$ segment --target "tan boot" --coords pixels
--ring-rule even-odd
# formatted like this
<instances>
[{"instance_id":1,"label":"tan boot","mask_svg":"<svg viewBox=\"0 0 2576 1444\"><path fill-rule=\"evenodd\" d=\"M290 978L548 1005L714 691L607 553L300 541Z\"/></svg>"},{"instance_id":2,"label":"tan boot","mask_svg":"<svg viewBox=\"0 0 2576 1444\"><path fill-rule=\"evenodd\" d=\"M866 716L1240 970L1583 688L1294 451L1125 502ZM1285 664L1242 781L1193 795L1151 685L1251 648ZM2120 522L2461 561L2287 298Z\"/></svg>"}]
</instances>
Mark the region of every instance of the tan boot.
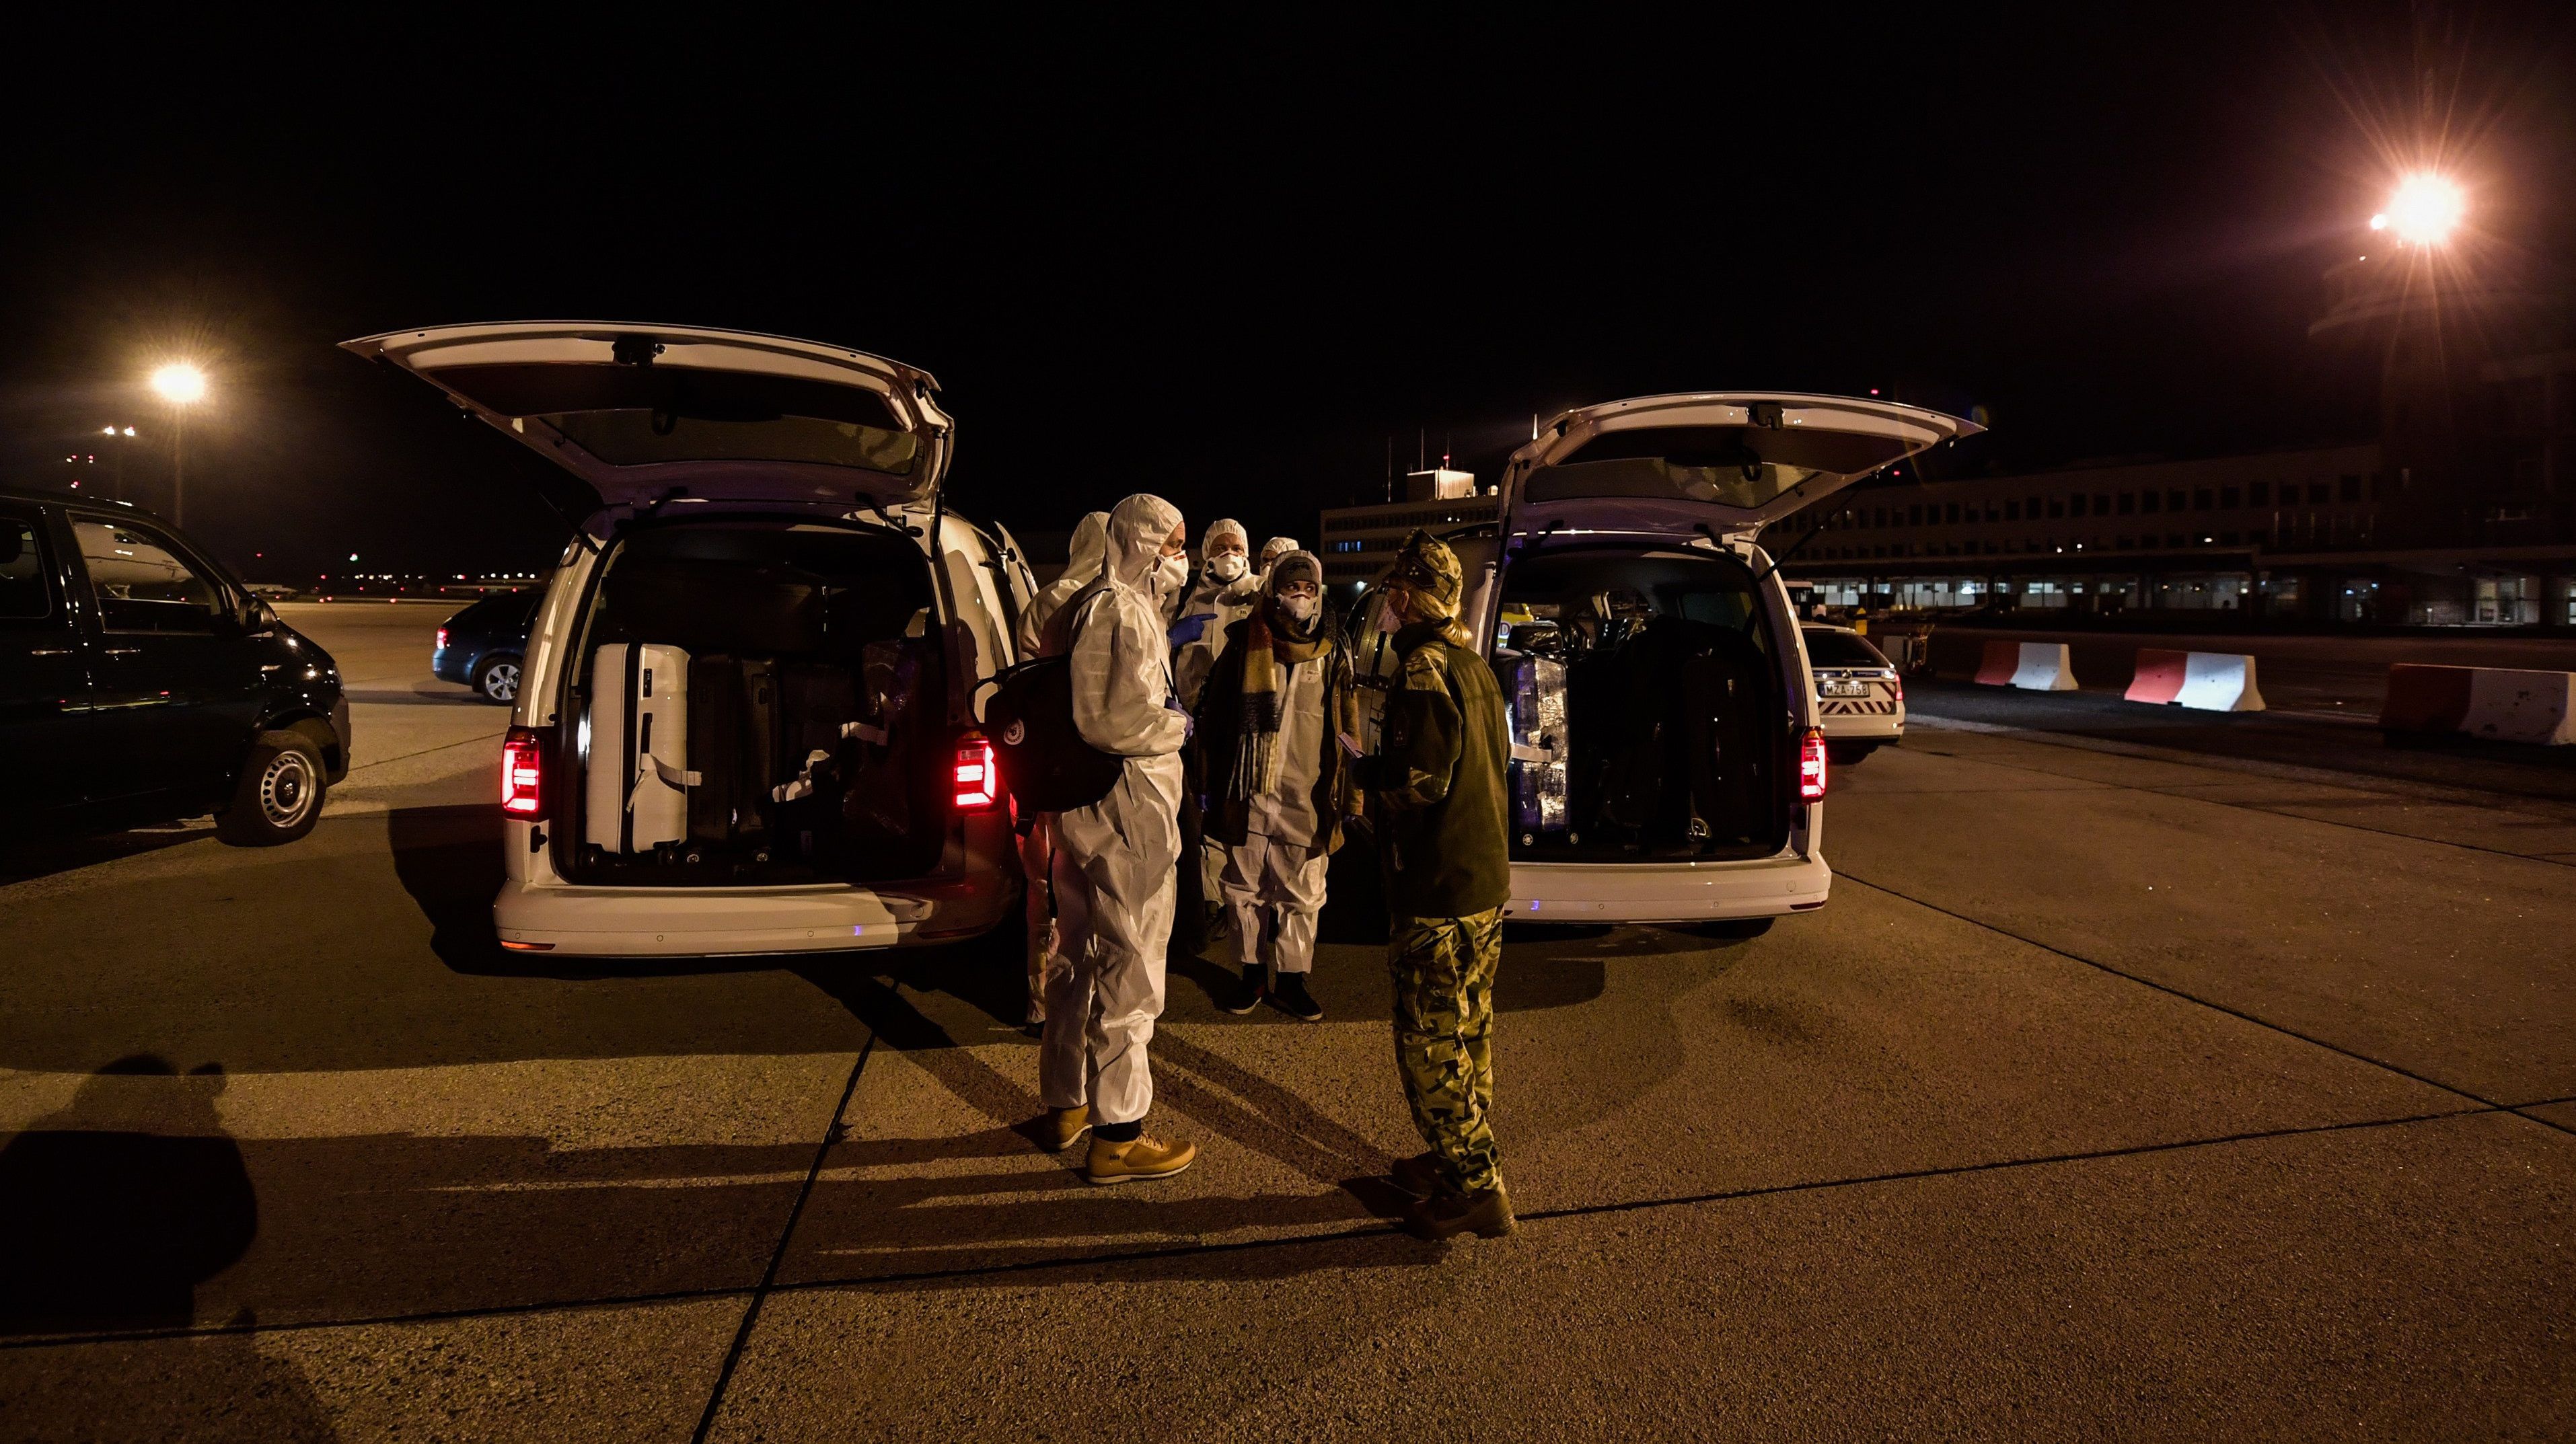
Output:
<instances>
[{"instance_id":1,"label":"tan boot","mask_svg":"<svg viewBox=\"0 0 2576 1444\"><path fill-rule=\"evenodd\" d=\"M1443 1192L1408 1206L1403 1227L1416 1238L1438 1241L1471 1231L1484 1238L1503 1237L1516 1231L1516 1219L1504 1189L1499 1185L1467 1194Z\"/></svg>"},{"instance_id":2,"label":"tan boot","mask_svg":"<svg viewBox=\"0 0 2576 1444\"><path fill-rule=\"evenodd\" d=\"M1063 1109L1050 1109L1039 1125L1040 1143L1050 1153L1060 1153L1071 1147L1089 1127L1089 1117L1087 1105Z\"/></svg>"},{"instance_id":3,"label":"tan boot","mask_svg":"<svg viewBox=\"0 0 2576 1444\"><path fill-rule=\"evenodd\" d=\"M1112 1185L1129 1181L1168 1178L1186 1169L1196 1157L1196 1144L1184 1141L1167 1143L1144 1134L1124 1144L1092 1138L1084 1177L1095 1185Z\"/></svg>"}]
</instances>

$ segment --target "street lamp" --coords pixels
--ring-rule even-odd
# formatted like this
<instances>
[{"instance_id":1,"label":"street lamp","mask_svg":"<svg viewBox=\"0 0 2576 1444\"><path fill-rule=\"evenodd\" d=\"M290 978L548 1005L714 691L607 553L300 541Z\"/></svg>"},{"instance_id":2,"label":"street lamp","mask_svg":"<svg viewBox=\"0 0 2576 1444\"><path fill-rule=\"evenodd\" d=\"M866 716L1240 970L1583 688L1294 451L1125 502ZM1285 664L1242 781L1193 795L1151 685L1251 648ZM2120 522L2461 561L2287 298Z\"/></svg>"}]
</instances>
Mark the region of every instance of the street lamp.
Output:
<instances>
[{"instance_id":1,"label":"street lamp","mask_svg":"<svg viewBox=\"0 0 2576 1444\"><path fill-rule=\"evenodd\" d=\"M172 362L157 368L150 376L151 387L170 405L173 425L173 522L184 527L184 421L187 408L203 400L208 390L207 377L198 367L182 362Z\"/></svg>"},{"instance_id":2,"label":"street lamp","mask_svg":"<svg viewBox=\"0 0 2576 1444\"><path fill-rule=\"evenodd\" d=\"M2400 242L2421 247L2428 247L2442 243L2465 216L2465 196L2458 185L2444 177L2428 172L2405 177L2397 188L2386 211L2372 217L2370 224L2373 231L2392 231Z\"/></svg>"}]
</instances>

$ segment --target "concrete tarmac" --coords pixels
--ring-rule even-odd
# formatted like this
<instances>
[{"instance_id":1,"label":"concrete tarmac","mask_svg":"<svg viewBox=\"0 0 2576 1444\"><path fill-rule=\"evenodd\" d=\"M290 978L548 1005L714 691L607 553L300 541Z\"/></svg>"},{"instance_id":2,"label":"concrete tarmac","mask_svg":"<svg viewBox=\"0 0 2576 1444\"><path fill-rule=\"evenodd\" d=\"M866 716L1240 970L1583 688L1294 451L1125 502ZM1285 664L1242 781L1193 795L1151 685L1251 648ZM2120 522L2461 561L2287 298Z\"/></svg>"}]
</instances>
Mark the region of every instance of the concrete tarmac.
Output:
<instances>
[{"instance_id":1,"label":"concrete tarmac","mask_svg":"<svg viewBox=\"0 0 2576 1444\"><path fill-rule=\"evenodd\" d=\"M1329 918L1315 982L1325 1023L1215 1012L1216 961L1176 966L1155 1054L1158 1129L1199 1140L1203 1161L1169 1183L1096 1190L1030 1142L1036 1052L1017 1028L1012 944L751 965L602 968L499 956L486 911L498 874L490 781L503 715L424 675L435 609L338 604L295 617L336 654L358 695L359 768L310 840L271 852L228 850L207 836L88 849L0 887L15 962L0 973L0 1200L15 1256L0 1279L0 1413L12 1438L1370 1438L2551 1438L2576 1434L2576 875L2576 824L2513 762L2436 782L2045 730L2046 717L1940 726L1839 775L1827 811L1832 903L1750 939L1659 928L1514 933L1498 989L1499 1130L1524 1227L1514 1239L1427 1247L1393 1232L1383 1167L1417 1148L1391 1071L1384 963L1350 920Z\"/></svg>"}]
</instances>

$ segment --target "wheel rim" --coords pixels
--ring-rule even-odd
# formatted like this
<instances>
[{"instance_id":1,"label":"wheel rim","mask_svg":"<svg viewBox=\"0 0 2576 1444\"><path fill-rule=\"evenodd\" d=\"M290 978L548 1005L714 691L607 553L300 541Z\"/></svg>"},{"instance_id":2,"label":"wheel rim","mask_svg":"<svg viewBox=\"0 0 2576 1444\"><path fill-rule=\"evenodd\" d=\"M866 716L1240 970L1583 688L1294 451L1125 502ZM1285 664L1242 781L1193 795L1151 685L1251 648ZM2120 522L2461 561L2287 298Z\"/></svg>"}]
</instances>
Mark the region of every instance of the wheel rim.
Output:
<instances>
[{"instance_id":1,"label":"wheel rim","mask_svg":"<svg viewBox=\"0 0 2576 1444\"><path fill-rule=\"evenodd\" d=\"M287 751L278 754L270 760L259 779L258 800L263 818L270 826L283 829L297 825L310 813L316 797L315 776L309 759L301 752Z\"/></svg>"},{"instance_id":2,"label":"wheel rim","mask_svg":"<svg viewBox=\"0 0 2576 1444\"><path fill-rule=\"evenodd\" d=\"M507 702L514 701L520 678L519 664L506 662L495 664L486 670L484 692L495 700Z\"/></svg>"}]
</instances>

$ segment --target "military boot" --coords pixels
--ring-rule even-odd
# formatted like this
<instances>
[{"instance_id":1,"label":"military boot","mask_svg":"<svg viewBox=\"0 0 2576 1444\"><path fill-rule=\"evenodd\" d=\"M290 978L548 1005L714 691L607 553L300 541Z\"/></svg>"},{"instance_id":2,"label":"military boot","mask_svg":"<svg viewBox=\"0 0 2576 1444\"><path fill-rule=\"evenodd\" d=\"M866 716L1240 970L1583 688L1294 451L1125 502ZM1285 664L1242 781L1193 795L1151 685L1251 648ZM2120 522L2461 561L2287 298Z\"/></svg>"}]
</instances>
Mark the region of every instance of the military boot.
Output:
<instances>
[{"instance_id":1,"label":"military boot","mask_svg":"<svg viewBox=\"0 0 2576 1444\"><path fill-rule=\"evenodd\" d=\"M1416 1199L1425 1199L1435 1196L1447 1187L1436 1153L1427 1152L1397 1161L1389 1169L1389 1177L1397 1188Z\"/></svg>"},{"instance_id":2,"label":"military boot","mask_svg":"<svg viewBox=\"0 0 2576 1444\"><path fill-rule=\"evenodd\" d=\"M1129 1181L1168 1178L1186 1169L1196 1157L1196 1145L1185 1141L1163 1142L1145 1134L1128 1142L1112 1142L1093 1136L1085 1168L1086 1181L1098 1185L1114 1185Z\"/></svg>"},{"instance_id":3,"label":"military boot","mask_svg":"<svg viewBox=\"0 0 2576 1444\"><path fill-rule=\"evenodd\" d=\"M1060 1153L1071 1147L1089 1126L1087 1105L1064 1109L1050 1109L1039 1125L1041 1145L1052 1153Z\"/></svg>"},{"instance_id":4,"label":"military boot","mask_svg":"<svg viewBox=\"0 0 2576 1444\"><path fill-rule=\"evenodd\" d=\"M1465 1194L1442 1191L1412 1204L1406 1210L1404 1226L1414 1237L1434 1241L1443 1240L1471 1231L1484 1238L1504 1237L1516 1231L1516 1220L1504 1188L1497 1186Z\"/></svg>"}]
</instances>

